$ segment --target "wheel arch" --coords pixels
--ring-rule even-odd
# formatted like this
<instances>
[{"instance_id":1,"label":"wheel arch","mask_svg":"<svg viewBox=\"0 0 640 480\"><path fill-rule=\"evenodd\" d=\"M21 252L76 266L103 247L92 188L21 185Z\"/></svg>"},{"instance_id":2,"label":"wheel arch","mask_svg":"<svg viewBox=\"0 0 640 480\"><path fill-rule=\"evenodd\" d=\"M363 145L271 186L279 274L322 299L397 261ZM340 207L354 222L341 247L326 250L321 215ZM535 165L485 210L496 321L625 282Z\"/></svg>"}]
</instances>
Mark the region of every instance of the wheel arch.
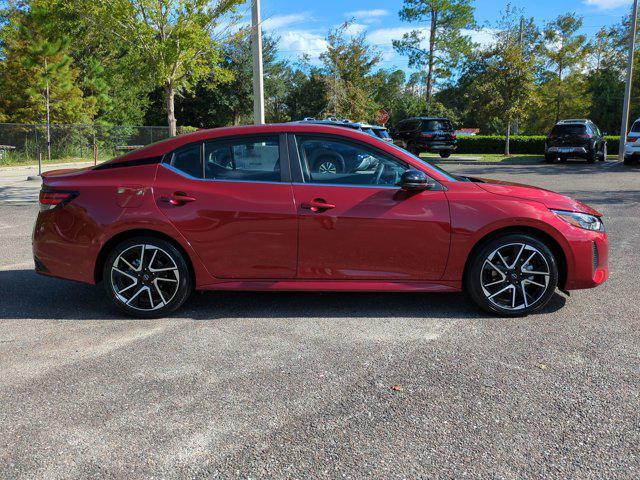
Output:
<instances>
[{"instance_id":1,"label":"wheel arch","mask_svg":"<svg viewBox=\"0 0 640 480\"><path fill-rule=\"evenodd\" d=\"M546 244L552 252L558 264L558 285L560 289L564 289L568 275L568 263L566 253L560 244L552 235L538 228L524 225L522 226L511 226L496 229L486 234L477 241L468 254L463 271L463 286L466 279L472 260L477 252L487 243L498 237L511 234L526 234L534 237Z\"/></svg>"},{"instance_id":2,"label":"wheel arch","mask_svg":"<svg viewBox=\"0 0 640 480\"><path fill-rule=\"evenodd\" d=\"M168 242L178 249L185 259L193 285L196 284L196 277L193 262L189 254L182 245L173 238L165 233L156 230L148 229L132 229L117 233L104 243L99 252L95 263L94 272L94 280L97 284L102 280L102 276L104 265L109 254L118 244L131 238L145 236L160 239Z\"/></svg>"}]
</instances>

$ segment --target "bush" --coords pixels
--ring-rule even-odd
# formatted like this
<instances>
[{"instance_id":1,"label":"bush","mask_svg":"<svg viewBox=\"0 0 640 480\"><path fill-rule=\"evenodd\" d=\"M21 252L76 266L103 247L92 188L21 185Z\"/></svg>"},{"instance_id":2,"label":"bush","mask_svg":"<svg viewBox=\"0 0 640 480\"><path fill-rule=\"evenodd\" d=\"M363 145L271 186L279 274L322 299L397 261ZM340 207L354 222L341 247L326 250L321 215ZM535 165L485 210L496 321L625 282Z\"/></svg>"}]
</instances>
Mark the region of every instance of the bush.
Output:
<instances>
[{"instance_id":1,"label":"bush","mask_svg":"<svg viewBox=\"0 0 640 480\"><path fill-rule=\"evenodd\" d=\"M463 136L458 138L458 146L457 153L468 154L503 154L505 149L505 136ZM543 155L546 136L539 135L537 136L512 136L510 140L510 152L513 154ZM619 137L615 136L607 136L608 153L614 155L618 153L618 147Z\"/></svg>"}]
</instances>

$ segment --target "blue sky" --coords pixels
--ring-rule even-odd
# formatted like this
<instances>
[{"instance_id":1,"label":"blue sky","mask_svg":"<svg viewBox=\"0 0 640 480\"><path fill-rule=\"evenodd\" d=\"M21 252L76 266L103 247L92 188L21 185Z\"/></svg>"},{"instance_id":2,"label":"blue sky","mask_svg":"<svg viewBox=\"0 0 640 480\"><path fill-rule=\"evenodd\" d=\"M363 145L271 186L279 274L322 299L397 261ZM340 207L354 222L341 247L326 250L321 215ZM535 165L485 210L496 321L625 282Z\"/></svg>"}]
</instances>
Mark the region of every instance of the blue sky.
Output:
<instances>
[{"instance_id":1,"label":"blue sky","mask_svg":"<svg viewBox=\"0 0 640 480\"><path fill-rule=\"evenodd\" d=\"M325 0L317 1L285 0L262 0L262 15L265 31L276 34L280 37L279 49L282 57L294 60L305 52L315 58L324 48L324 39L329 29L349 19L355 19L355 23L352 27L354 32L366 30L369 43L377 47L383 54L382 68L407 68L407 60L395 54L391 46L391 40L402 37L402 33L417 26L399 21L398 12L403 4L402 0ZM630 10L631 0L512 0L510 4L524 9L524 14L529 17L534 17L540 25L562 13L573 12L584 16L584 33L588 35L595 34L600 26L615 24ZM474 3L477 22L482 27L495 22L508 0L476 0ZM491 38L490 30L484 29L471 34L477 42L489 42Z\"/></svg>"}]
</instances>

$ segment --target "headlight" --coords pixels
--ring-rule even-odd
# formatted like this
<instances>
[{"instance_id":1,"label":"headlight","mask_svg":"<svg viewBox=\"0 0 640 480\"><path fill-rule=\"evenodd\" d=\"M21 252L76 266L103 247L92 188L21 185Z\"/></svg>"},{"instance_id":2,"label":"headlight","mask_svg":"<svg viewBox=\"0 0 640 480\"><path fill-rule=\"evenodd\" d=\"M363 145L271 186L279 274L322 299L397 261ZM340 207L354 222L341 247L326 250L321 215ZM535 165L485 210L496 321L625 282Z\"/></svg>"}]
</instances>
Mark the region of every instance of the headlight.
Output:
<instances>
[{"instance_id":1,"label":"headlight","mask_svg":"<svg viewBox=\"0 0 640 480\"><path fill-rule=\"evenodd\" d=\"M556 210L552 210L554 213L568 223L576 227L593 231L604 231L604 225L598 217L588 214L568 211Z\"/></svg>"}]
</instances>

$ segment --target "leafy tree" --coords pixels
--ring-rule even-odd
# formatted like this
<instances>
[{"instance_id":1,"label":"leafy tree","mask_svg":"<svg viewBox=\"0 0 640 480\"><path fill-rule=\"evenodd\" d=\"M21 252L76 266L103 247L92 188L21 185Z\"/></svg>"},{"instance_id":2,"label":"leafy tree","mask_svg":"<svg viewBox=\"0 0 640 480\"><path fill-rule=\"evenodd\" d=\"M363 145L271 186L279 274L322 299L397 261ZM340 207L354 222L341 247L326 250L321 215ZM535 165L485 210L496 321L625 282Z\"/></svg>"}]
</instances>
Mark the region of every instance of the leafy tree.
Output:
<instances>
[{"instance_id":1,"label":"leafy tree","mask_svg":"<svg viewBox=\"0 0 640 480\"><path fill-rule=\"evenodd\" d=\"M470 37L462 33L463 29L473 28L475 24L471 0L405 0L404 5L399 14L401 19L408 22L429 23L428 39L426 39L422 30L414 30L403 35L402 40L393 40L393 46L399 53L408 57L410 67L418 68L422 70L426 69L426 100L431 100L434 86L442 78L448 78L451 72L472 49L472 43ZM427 49L421 46L427 41Z\"/></svg>"},{"instance_id":2,"label":"leafy tree","mask_svg":"<svg viewBox=\"0 0 640 480\"><path fill-rule=\"evenodd\" d=\"M292 120L301 120L307 117L320 118L327 110L327 93L326 84L320 68L309 65L308 61L303 61L301 65L292 73L291 82L285 99L288 115Z\"/></svg>"},{"instance_id":3,"label":"leafy tree","mask_svg":"<svg viewBox=\"0 0 640 480\"><path fill-rule=\"evenodd\" d=\"M91 119L93 112L91 102L85 102L83 94L77 83L78 71L73 65L72 59L69 54L69 42L65 37L51 38L44 34L38 21L46 14L35 7L27 11L14 10L9 14L10 22L3 31L5 57L0 65L0 90L4 93L0 98L0 109L8 119L15 122L34 123L46 121L47 125L52 122L62 123L85 122Z\"/></svg>"},{"instance_id":4,"label":"leafy tree","mask_svg":"<svg viewBox=\"0 0 640 480\"><path fill-rule=\"evenodd\" d=\"M346 118L371 121L375 118L378 107L372 96L372 88L375 82L372 77L373 69L381 60L379 53L370 47L366 42L364 33L350 37L346 33L350 25L348 22L330 32L327 38L327 51L322 53L320 57L324 65L328 104L328 109L332 114Z\"/></svg>"},{"instance_id":5,"label":"leafy tree","mask_svg":"<svg viewBox=\"0 0 640 480\"><path fill-rule=\"evenodd\" d=\"M548 22L538 46L546 68L543 74L544 87L542 91L548 100L552 99L555 122L559 120L562 114L566 115L578 101L586 95L586 85L581 80L581 71L585 66L589 50L586 36L578 33L583 24L582 18L570 13L558 16L555 20ZM547 100L546 104L550 106Z\"/></svg>"},{"instance_id":6,"label":"leafy tree","mask_svg":"<svg viewBox=\"0 0 640 480\"><path fill-rule=\"evenodd\" d=\"M175 97L177 93L190 92L200 80L206 78L210 84L230 79L229 72L219 67L222 55L219 43L212 38L226 16L233 13L242 0L219 0L213 3L209 0L118 0L105 3L113 5L113 26L120 35L123 42L131 42L132 47L138 50L142 59L147 63L151 84L162 88L165 102L170 135L176 135Z\"/></svg>"},{"instance_id":7,"label":"leafy tree","mask_svg":"<svg viewBox=\"0 0 640 480\"><path fill-rule=\"evenodd\" d=\"M506 131L505 155L510 155L510 137L513 123L523 121L530 107L534 104L535 78L537 62L532 46L538 35L533 19L526 20L520 16L520 12L508 5L501 19L498 23L495 44L483 53L485 65L483 71L470 86L467 96L470 108L482 113L487 118L503 120Z\"/></svg>"}]
</instances>

